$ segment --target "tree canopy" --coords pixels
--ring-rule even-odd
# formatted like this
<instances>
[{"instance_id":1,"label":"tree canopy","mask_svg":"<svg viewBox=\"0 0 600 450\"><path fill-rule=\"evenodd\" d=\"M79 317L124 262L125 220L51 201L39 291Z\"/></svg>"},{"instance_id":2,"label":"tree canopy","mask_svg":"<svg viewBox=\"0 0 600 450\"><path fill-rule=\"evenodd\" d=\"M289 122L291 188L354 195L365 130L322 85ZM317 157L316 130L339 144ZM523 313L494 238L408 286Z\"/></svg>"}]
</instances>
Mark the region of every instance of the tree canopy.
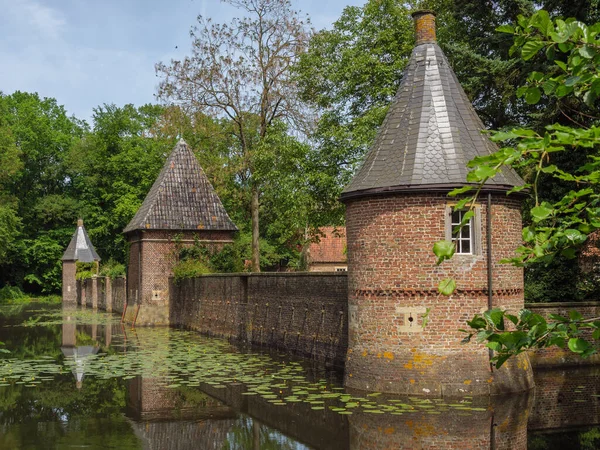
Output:
<instances>
[{"instance_id":1,"label":"tree canopy","mask_svg":"<svg viewBox=\"0 0 600 450\"><path fill-rule=\"evenodd\" d=\"M519 16L516 25L499 26L498 31L513 35L514 39L510 52L527 61L543 54L550 64L550 68L544 72L534 71L529 74L525 84L517 89L517 94L529 104L542 106L553 101L561 108L562 100L568 101L575 114L582 114L591 119L586 125L565 114L571 120L568 125L557 123L548 124L541 130L521 127L493 133L493 139L508 144L494 154L471 161L470 181L482 183L497 174L504 165L518 168L527 175L526 183L514 190L529 189L531 194L530 222L523 230L523 245L516 250L516 257L504 262L520 265L551 261L558 256L575 259L577 251L590 235L600 229L600 155L600 128L595 117L587 113L588 108L597 111L600 88L600 23L588 25L575 19L551 19L547 11L541 10L530 16ZM566 317L552 315L547 319L524 309L515 315L496 309L470 319L466 341L476 334L478 339L495 352L493 360L500 367L509 357L531 348L541 348L555 345L566 348L585 357L597 352L590 339L600 339L600 318L585 318L574 310ZM544 200L540 191L542 182L569 186L562 195L552 201ZM441 260L452 256L453 250L439 245L434 250ZM462 208L476 200L476 194L467 196L457 203L457 208ZM567 158L576 161L577 166L568 165L569 171L560 165ZM468 193L468 187L454 191L455 195ZM505 321L512 322L514 328L509 330Z\"/></svg>"},{"instance_id":2,"label":"tree canopy","mask_svg":"<svg viewBox=\"0 0 600 450\"><path fill-rule=\"evenodd\" d=\"M473 168L481 180L494 173L496 165L513 161L535 193L525 208L525 243L518 263L527 263L526 288L528 299L562 299L578 287L580 298L594 293L569 258L574 254L565 244L579 243L596 228L596 148L592 131L597 121L596 42L582 42L595 32L594 26L576 29L564 17L592 23L598 20L598 8L590 1L578 0L573 2L506 0L491 2L432 0L401 3L389 0L367 0L362 7L348 7L330 29L315 32L287 0L233 0L229 3L239 8L240 17L227 24L215 24L202 16L192 31L192 49L187 59L157 64L162 105L98 105L90 125L67 114L57 101L29 93L0 94L0 285L13 284L34 292L56 292L60 285L60 258L80 216L102 259L126 263L127 248L121 232L143 200L176 140L182 136L190 145L240 231L235 244L238 258L253 261L254 269L302 268L301 251L320 225L343 225L343 207L337 199L372 141L399 84L414 41L411 11L419 6L437 10L438 40L486 126L502 130L495 139L508 138L507 148L489 160L474 162ZM563 291L557 290L549 274L565 274ZM538 13L534 22L522 22L541 6L548 10L547 20ZM569 35L565 42L557 42L548 25L557 36Z\"/></svg>"},{"instance_id":3,"label":"tree canopy","mask_svg":"<svg viewBox=\"0 0 600 450\"><path fill-rule=\"evenodd\" d=\"M289 71L308 41L308 32L306 24L288 0L227 0L246 16L234 19L230 24L213 24L210 18L198 16L198 26L192 29L192 54L181 61L171 61L170 65L159 63L155 68L162 79L159 89L159 97L182 106L186 109L229 119L237 150L240 156L238 160L242 165L239 175L239 182L249 193L250 201L248 206L252 221L252 266L254 271L260 271L259 216L262 187L255 174L256 157L267 144L267 137L275 122L282 121L298 126L303 122L303 106L297 102L296 85Z\"/></svg>"}]
</instances>

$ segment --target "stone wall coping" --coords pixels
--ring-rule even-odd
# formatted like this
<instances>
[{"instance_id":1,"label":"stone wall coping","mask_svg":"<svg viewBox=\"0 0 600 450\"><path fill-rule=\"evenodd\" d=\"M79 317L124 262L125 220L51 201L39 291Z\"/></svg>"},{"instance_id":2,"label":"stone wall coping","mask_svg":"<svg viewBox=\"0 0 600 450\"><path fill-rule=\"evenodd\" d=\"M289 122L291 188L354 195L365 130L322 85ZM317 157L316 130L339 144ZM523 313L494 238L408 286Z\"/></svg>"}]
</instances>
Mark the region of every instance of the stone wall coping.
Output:
<instances>
[{"instance_id":1,"label":"stone wall coping","mask_svg":"<svg viewBox=\"0 0 600 450\"><path fill-rule=\"evenodd\" d=\"M535 303L525 303L525 308L529 309L552 308L573 308L575 309L579 307L600 307L600 301L583 301L579 302L575 301L569 302L557 302Z\"/></svg>"},{"instance_id":2,"label":"stone wall coping","mask_svg":"<svg viewBox=\"0 0 600 450\"><path fill-rule=\"evenodd\" d=\"M258 272L254 273L248 272L241 272L239 273L225 273L203 274L192 278L229 277L276 277L281 278L292 277L347 277L347 272ZM170 277L171 280L174 277Z\"/></svg>"}]
</instances>

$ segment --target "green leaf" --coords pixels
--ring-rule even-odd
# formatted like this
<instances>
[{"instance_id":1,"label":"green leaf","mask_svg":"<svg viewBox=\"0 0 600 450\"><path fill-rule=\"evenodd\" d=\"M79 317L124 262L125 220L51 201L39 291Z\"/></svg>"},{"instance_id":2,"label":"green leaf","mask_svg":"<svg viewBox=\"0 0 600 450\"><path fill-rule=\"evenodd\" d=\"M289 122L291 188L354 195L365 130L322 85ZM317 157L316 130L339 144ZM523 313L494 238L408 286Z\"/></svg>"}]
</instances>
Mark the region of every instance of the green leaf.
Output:
<instances>
[{"instance_id":1,"label":"green leaf","mask_svg":"<svg viewBox=\"0 0 600 450\"><path fill-rule=\"evenodd\" d=\"M538 53L545 45L542 41L529 41L522 47L521 54L522 59L526 61L530 59Z\"/></svg>"},{"instance_id":2,"label":"green leaf","mask_svg":"<svg viewBox=\"0 0 600 450\"><path fill-rule=\"evenodd\" d=\"M553 93L554 93L555 90L558 84L556 81L552 80L546 80L542 85L543 90L545 95L549 95Z\"/></svg>"},{"instance_id":3,"label":"green leaf","mask_svg":"<svg viewBox=\"0 0 600 450\"><path fill-rule=\"evenodd\" d=\"M580 354L585 352L589 350L590 346L588 342L583 339L579 338L571 338L568 342L568 347L572 352Z\"/></svg>"},{"instance_id":4,"label":"green leaf","mask_svg":"<svg viewBox=\"0 0 600 450\"><path fill-rule=\"evenodd\" d=\"M552 209L547 207L543 205L538 206L531 209L531 213L534 220L534 221L538 222L545 219L550 216L550 215L553 211Z\"/></svg>"},{"instance_id":5,"label":"green leaf","mask_svg":"<svg viewBox=\"0 0 600 450\"><path fill-rule=\"evenodd\" d=\"M579 82L580 78L579 76L570 76L572 77L568 77L565 81L565 86L573 86Z\"/></svg>"},{"instance_id":6,"label":"green leaf","mask_svg":"<svg viewBox=\"0 0 600 450\"><path fill-rule=\"evenodd\" d=\"M532 72L531 72L528 78L532 81L540 81L544 78L544 74L540 72L534 71Z\"/></svg>"},{"instance_id":7,"label":"green leaf","mask_svg":"<svg viewBox=\"0 0 600 450\"><path fill-rule=\"evenodd\" d=\"M575 229L568 229L564 231L564 234L567 239L576 243L580 243L584 241L586 238L586 236L582 234L579 230Z\"/></svg>"},{"instance_id":8,"label":"green leaf","mask_svg":"<svg viewBox=\"0 0 600 450\"><path fill-rule=\"evenodd\" d=\"M540 89L536 86L528 88L525 94L525 101L529 104L537 104L539 101L541 97L541 93Z\"/></svg>"},{"instance_id":9,"label":"green leaf","mask_svg":"<svg viewBox=\"0 0 600 450\"><path fill-rule=\"evenodd\" d=\"M496 175L499 169L490 166L484 165L480 165L475 168L475 170L470 171L467 175L467 182L479 182L492 177Z\"/></svg>"},{"instance_id":10,"label":"green leaf","mask_svg":"<svg viewBox=\"0 0 600 450\"><path fill-rule=\"evenodd\" d=\"M504 321L504 313L502 310L495 308L484 313L483 316L488 322L492 326L499 330L505 330Z\"/></svg>"},{"instance_id":11,"label":"green leaf","mask_svg":"<svg viewBox=\"0 0 600 450\"><path fill-rule=\"evenodd\" d=\"M590 91L585 92L583 98L585 104L589 107L593 107L595 102L597 98L597 94L593 91L589 90Z\"/></svg>"},{"instance_id":12,"label":"green leaf","mask_svg":"<svg viewBox=\"0 0 600 450\"><path fill-rule=\"evenodd\" d=\"M560 315L554 314L550 314L549 317L551 319L560 322L567 322L570 320Z\"/></svg>"},{"instance_id":13,"label":"green leaf","mask_svg":"<svg viewBox=\"0 0 600 450\"><path fill-rule=\"evenodd\" d=\"M478 315L476 315L472 320L468 321L467 320L467 325L474 329L478 330L483 329L487 327L487 323L484 318Z\"/></svg>"},{"instance_id":14,"label":"green leaf","mask_svg":"<svg viewBox=\"0 0 600 450\"><path fill-rule=\"evenodd\" d=\"M519 320L517 316L509 314L505 314L505 317L509 319L514 325L517 325Z\"/></svg>"},{"instance_id":15,"label":"green leaf","mask_svg":"<svg viewBox=\"0 0 600 450\"><path fill-rule=\"evenodd\" d=\"M495 364L496 368L500 368L508 359L511 355L509 354L502 354L504 355L499 355L499 356L495 358Z\"/></svg>"},{"instance_id":16,"label":"green leaf","mask_svg":"<svg viewBox=\"0 0 600 450\"><path fill-rule=\"evenodd\" d=\"M488 342L485 346L495 351L497 351L501 349L502 348L502 344L498 342Z\"/></svg>"},{"instance_id":17,"label":"green leaf","mask_svg":"<svg viewBox=\"0 0 600 450\"><path fill-rule=\"evenodd\" d=\"M523 190L531 188L529 184L526 184L521 186L516 186L511 189L507 192L507 195L515 192L519 192Z\"/></svg>"},{"instance_id":18,"label":"green leaf","mask_svg":"<svg viewBox=\"0 0 600 450\"><path fill-rule=\"evenodd\" d=\"M579 320L583 319L583 315L578 311L574 310L570 310L569 313L569 318L572 320Z\"/></svg>"},{"instance_id":19,"label":"green leaf","mask_svg":"<svg viewBox=\"0 0 600 450\"><path fill-rule=\"evenodd\" d=\"M555 64L560 67L563 71L567 71L567 66L564 62L558 60L554 62L556 63Z\"/></svg>"},{"instance_id":20,"label":"green leaf","mask_svg":"<svg viewBox=\"0 0 600 450\"><path fill-rule=\"evenodd\" d=\"M445 260L452 258L455 252L456 248L455 244L451 241L446 240L442 240L435 243L433 247L433 252L438 258L436 264L440 265L439 264Z\"/></svg>"},{"instance_id":21,"label":"green leaf","mask_svg":"<svg viewBox=\"0 0 600 450\"><path fill-rule=\"evenodd\" d=\"M547 36L549 32L554 30L551 20L549 16L548 12L542 9L534 14L531 19L532 25L538 29L542 35Z\"/></svg>"},{"instance_id":22,"label":"green leaf","mask_svg":"<svg viewBox=\"0 0 600 450\"><path fill-rule=\"evenodd\" d=\"M460 188L457 188L448 193L448 197L449 196L453 197L464 193L469 191L474 187L470 186L464 186Z\"/></svg>"},{"instance_id":23,"label":"green leaf","mask_svg":"<svg viewBox=\"0 0 600 450\"><path fill-rule=\"evenodd\" d=\"M580 55L584 57L584 58L591 59L595 57L597 53L595 49L589 45L585 45L578 49Z\"/></svg>"},{"instance_id":24,"label":"green leaf","mask_svg":"<svg viewBox=\"0 0 600 450\"><path fill-rule=\"evenodd\" d=\"M496 29L497 32L512 34L514 34L514 27L511 25L506 24L498 27Z\"/></svg>"},{"instance_id":25,"label":"green leaf","mask_svg":"<svg viewBox=\"0 0 600 450\"><path fill-rule=\"evenodd\" d=\"M441 281L438 286L438 290L442 295L449 296L453 294L456 288L456 282L453 278L448 278Z\"/></svg>"}]
</instances>

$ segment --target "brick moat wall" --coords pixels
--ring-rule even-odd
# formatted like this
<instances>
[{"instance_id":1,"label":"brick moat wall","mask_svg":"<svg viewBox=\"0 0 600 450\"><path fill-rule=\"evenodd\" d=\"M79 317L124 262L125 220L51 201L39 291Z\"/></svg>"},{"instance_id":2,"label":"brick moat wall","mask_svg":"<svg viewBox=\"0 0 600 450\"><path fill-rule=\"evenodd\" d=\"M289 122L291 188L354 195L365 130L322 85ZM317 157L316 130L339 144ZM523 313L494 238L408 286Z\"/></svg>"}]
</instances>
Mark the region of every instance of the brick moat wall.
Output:
<instances>
[{"instance_id":1,"label":"brick moat wall","mask_svg":"<svg viewBox=\"0 0 600 450\"><path fill-rule=\"evenodd\" d=\"M284 350L289 353L310 357L342 366L347 350L347 278L345 273L262 273L256 274L208 275L182 281L178 284L171 282L170 316L172 325L195 330L211 335L244 341L251 344Z\"/></svg>"},{"instance_id":2,"label":"brick moat wall","mask_svg":"<svg viewBox=\"0 0 600 450\"><path fill-rule=\"evenodd\" d=\"M186 280L177 286L170 286L174 291L171 324L196 330L208 334L280 349L303 355L313 356L343 364L347 347L347 273L263 273L255 274L207 275L199 278ZM78 303L93 305L93 282L97 283L97 303L99 308L109 310L107 291L109 285L113 312L122 313L126 299L126 279L120 277L108 281L102 277L77 281ZM583 359L567 350L554 347L528 353L533 367L558 367L597 364L600 360L600 354L587 359ZM600 302L566 302L562 303L535 303L525 304L526 308L547 317L551 314L568 315L569 310L577 310L587 318L600 316ZM80 298L87 292L87 298Z\"/></svg>"},{"instance_id":3,"label":"brick moat wall","mask_svg":"<svg viewBox=\"0 0 600 450\"><path fill-rule=\"evenodd\" d=\"M488 308L487 254L486 235L487 206L485 202L476 205L474 230L478 230L474 254L457 255L437 266L432 243L448 238L448 220L452 204L445 194L421 193L370 197L348 200L346 207L346 228L348 241L349 347L346 365L346 385L356 388L403 394L454 395L470 393L479 394L495 394L526 390L533 386L532 372L526 355L512 359L499 370L490 369L488 349L474 342L467 345L460 344L463 334L459 331L468 319ZM520 202L503 194L493 196L492 206L493 306L516 312L523 307L523 273L521 268L499 263L501 259L509 258L522 241ZM455 279L459 289L450 297L439 295L437 284L446 277Z\"/></svg>"},{"instance_id":4,"label":"brick moat wall","mask_svg":"<svg viewBox=\"0 0 600 450\"><path fill-rule=\"evenodd\" d=\"M111 280L112 302L112 311L120 313L123 311L124 306L126 302L126 278L122 277L118 277Z\"/></svg>"},{"instance_id":5,"label":"brick moat wall","mask_svg":"<svg viewBox=\"0 0 600 450\"><path fill-rule=\"evenodd\" d=\"M77 304L93 308L97 308L111 312L122 312L126 299L126 280L123 276L112 279L108 277L93 277L76 281Z\"/></svg>"},{"instance_id":6,"label":"brick moat wall","mask_svg":"<svg viewBox=\"0 0 600 450\"><path fill-rule=\"evenodd\" d=\"M558 347L551 347L530 352L530 358L531 362L534 367L551 367L588 365L600 362L600 354L596 354L589 358L584 359L573 353L567 349L562 349ZM600 302L561 302L559 303L534 303L526 304L525 307L533 312L548 318L550 314L556 314L568 317L570 310L574 310L580 313L586 318L600 317ZM591 333L587 333L591 342Z\"/></svg>"},{"instance_id":7,"label":"brick moat wall","mask_svg":"<svg viewBox=\"0 0 600 450\"><path fill-rule=\"evenodd\" d=\"M529 431L544 430L556 430L597 425L600 421L600 367L589 368L571 368L567 370L559 368L536 370L535 375L536 379L535 400L530 416L528 427Z\"/></svg>"}]
</instances>

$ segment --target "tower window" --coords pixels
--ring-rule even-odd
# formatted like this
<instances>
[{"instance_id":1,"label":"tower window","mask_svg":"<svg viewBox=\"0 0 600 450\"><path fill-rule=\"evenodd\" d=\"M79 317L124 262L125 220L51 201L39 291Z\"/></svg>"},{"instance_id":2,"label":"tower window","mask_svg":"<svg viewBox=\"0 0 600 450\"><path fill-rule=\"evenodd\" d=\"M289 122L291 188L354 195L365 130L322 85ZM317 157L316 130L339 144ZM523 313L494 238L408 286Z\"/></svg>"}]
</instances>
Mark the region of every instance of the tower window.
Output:
<instances>
[{"instance_id":1,"label":"tower window","mask_svg":"<svg viewBox=\"0 0 600 450\"><path fill-rule=\"evenodd\" d=\"M473 220L472 218L459 229L455 229L460 226L466 212L466 210L461 210L457 211L453 211L451 215L452 240L456 246L456 254L473 254Z\"/></svg>"},{"instance_id":2,"label":"tower window","mask_svg":"<svg viewBox=\"0 0 600 450\"><path fill-rule=\"evenodd\" d=\"M451 241L455 243L457 255L482 255L481 242L481 209L477 204L472 208L474 214L467 223L465 223L458 231L458 228L468 210L462 210L454 211L452 205L447 205L446 210L446 240Z\"/></svg>"}]
</instances>

